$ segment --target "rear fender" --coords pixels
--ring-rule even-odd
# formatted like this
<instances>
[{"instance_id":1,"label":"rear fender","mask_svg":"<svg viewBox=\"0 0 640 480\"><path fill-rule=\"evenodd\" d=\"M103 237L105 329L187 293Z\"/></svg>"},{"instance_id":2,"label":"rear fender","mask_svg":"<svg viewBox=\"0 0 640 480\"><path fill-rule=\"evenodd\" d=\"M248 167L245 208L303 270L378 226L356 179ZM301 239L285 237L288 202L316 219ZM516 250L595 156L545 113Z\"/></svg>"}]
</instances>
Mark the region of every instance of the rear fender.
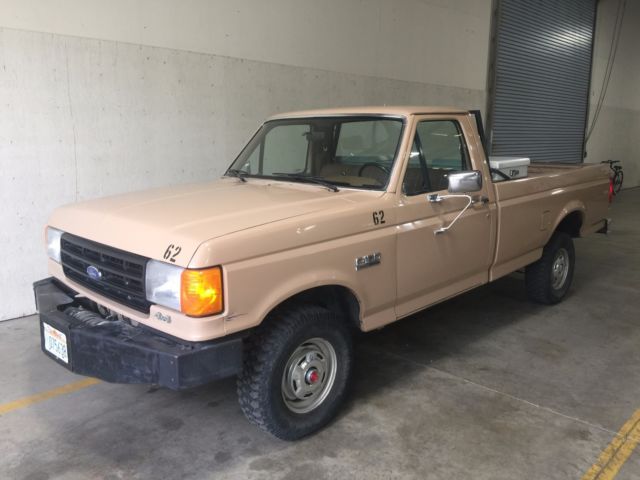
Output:
<instances>
[{"instance_id":1,"label":"rear fender","mask_svg":"<svg viewBox=\"0 0 640 480\"><path fill-rule=\"evenodd\" d=\"M584 203L579 200L572 200L565 205L559 212L556 218L547 240L548 241L566 219L573 215L579 214L580 220L579 226L575 232L568 231L573 237L577 237L581 236L581 230L584 223L586 209Z\"/></svg>"}]
</instances>

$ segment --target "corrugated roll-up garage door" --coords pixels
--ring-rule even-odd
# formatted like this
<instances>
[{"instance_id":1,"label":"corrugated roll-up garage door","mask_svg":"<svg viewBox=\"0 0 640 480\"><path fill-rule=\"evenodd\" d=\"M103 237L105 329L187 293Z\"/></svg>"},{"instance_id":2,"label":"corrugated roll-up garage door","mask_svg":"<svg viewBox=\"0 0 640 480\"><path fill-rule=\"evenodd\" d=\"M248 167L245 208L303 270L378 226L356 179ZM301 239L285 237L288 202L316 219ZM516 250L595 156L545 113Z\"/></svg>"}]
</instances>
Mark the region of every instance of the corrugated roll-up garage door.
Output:
<instances>
[{"instance_id":1,"label":"corrugated roll-up garage door","mask_svg":"<svg viewBox=\"0 0 640 480\"><path fill-rule=\"evenodd\" d=\"M493 85L490 124L491 155L525 156L536 162L581 162L588 102L595 14L595 0L499 0L498 5L494 56Z\"/></svg>"}]
</instances>

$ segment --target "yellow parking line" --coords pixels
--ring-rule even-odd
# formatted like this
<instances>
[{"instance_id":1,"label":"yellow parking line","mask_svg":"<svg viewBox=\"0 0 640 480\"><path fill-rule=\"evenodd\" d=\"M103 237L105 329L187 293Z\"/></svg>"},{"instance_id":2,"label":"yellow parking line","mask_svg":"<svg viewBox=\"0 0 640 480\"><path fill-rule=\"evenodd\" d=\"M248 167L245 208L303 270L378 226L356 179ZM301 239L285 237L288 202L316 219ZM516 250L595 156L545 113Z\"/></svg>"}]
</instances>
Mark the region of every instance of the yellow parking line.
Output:
<instances>
[{"instance_id":1,"label":"yellow parking line","mask_svg":"<svg viewBox=\"0 0 640 480\"><path fill-rule=\"evenodd\" d=\"M93 378L85 378L85 379L30 396L3 404L0 404L0 416L19 409L62 395L74 392L98 383L101 381Z\"/></svg>"},{"instance_id":2,"label":"yellow parking line","mask_svg":"<svg viewBox=\"0 0 640 480\"><path fill-rule=\"evenodd\" d=\"M582 478L582 480L610 480L614 479L623 465L640 442L640 410L637 410L633 415L622 427L618 433L601 454L596 462Z\"/></svg>"}]
</instances>

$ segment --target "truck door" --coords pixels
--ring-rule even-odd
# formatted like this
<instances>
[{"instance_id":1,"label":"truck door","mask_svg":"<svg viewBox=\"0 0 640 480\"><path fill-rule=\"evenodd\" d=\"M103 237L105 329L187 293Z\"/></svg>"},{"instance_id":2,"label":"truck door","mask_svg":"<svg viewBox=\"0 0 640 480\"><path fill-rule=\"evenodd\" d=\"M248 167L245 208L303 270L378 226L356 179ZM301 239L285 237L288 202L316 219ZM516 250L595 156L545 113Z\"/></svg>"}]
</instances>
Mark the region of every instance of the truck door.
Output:
<instances>
[{"instance_id":1,"label":"truck door","mask_svg":"<svg viewBox=\"0 0 640 480\"><path fill-rule=\"evenodd\" d=\"M471 125L466 116L421 116L414 123L413 142L403 179L398 208L397 263L397 296L396 313L398 317L403 317L434 303L488 281L488 271L493 253L495 210L494 204L480 201L481 197L488 197L487 190L490 186L483 182L482 190L471 194L477 201L460 217L452 228L441 234L433 233L438 229L449 224L469 201L463 198L446 199L438 203L429 203L428 194L433 193L447 194L448 181L446 176L452 172L473 170L467 138L471 132ZM479 164L474 169L482 169Z\"/></svg>"}]
</instances>

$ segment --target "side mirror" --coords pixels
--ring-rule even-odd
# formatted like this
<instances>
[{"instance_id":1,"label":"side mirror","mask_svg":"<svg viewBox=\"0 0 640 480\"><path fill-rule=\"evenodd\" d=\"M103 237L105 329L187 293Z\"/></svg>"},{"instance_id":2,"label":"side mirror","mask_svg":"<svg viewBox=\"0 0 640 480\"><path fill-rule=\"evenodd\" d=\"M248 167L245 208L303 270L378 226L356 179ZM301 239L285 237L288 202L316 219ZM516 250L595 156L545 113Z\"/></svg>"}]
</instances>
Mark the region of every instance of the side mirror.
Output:
<instances>
[{"instance_id":1,"label":"side mirror","mask_svg":"<svg viewBox=\"0 0 640 480\"><path fill-rule=\"evenodd\" d=\"M462 172L452 173L448 175L448 192L457 194L473 192L476 192L482 189L482 176L480 171L464 171Z\"/></svg>"}]
</instances>

